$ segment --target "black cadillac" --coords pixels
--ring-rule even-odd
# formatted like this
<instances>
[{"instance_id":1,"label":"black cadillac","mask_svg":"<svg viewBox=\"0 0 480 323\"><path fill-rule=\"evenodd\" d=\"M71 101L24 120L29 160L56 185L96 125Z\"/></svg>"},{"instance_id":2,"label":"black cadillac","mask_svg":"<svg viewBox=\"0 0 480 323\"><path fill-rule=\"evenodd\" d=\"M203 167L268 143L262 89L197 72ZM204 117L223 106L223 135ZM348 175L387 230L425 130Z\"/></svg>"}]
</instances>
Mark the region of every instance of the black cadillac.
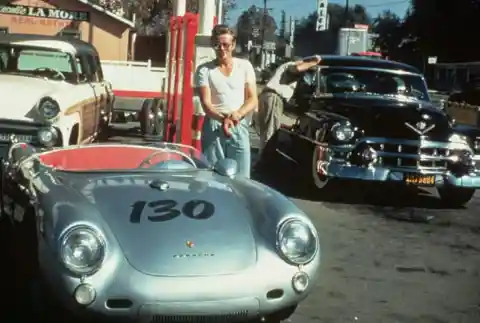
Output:
<instances>
[{"instance_id":1,"label":"black cadillac","mask_svg":"<svg viewBox=\"0 0 480 323\"><path fill-rule=\"evenodd\" d=\"M480 130L474 127L458 125L442 109L431 102L423 75L415 67L392 61L372 59L363 57L323 56L320 65L307 72L297 84L294 97L298 109L303 110L293 127L281 128L268 143L263 152L261 160L270 165L283 161L294 162L318 190L325 190L333 180L340 179L398 183L407 185L436 187L442 200L452 206L462 206L472 198L476 189L480 187Z\"/></svg>"}]
</instances>

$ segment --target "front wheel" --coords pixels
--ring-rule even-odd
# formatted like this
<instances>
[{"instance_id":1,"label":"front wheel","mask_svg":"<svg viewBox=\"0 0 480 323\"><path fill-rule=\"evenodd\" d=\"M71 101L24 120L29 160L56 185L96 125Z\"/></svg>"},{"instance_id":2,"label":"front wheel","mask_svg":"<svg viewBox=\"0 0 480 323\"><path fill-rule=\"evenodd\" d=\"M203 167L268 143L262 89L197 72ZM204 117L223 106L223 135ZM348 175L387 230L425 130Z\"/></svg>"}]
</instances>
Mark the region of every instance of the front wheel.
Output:
<instances>
[{"instance_id":1,"label":"front wheel","mask_svg":"<svg viewBox=\"0 0 480 323\"><path fill-rule=\"evenodd\" d=\"M469 202L472 199L476 189L459 187L449 186L445 186L443 187L439 187L437 190L440 196L442 203L450 207L458 208L463 206Z\"/></svg>"}]
</instances>

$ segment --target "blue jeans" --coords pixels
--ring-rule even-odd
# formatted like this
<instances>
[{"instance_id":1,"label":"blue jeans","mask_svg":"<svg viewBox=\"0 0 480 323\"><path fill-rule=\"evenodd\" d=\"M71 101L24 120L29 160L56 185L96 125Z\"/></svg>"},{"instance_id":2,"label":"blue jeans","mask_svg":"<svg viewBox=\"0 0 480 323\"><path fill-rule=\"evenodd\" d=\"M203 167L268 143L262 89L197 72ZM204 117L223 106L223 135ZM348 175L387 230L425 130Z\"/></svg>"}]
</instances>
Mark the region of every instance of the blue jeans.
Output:
<instances>
[{"instance_id":1,"label":"blue jeans","mask_svg":"<svg viewBox=\"0 0 480 323\"><path fill-rule=\"evenodd\" d=\"M251 159L250 145L249 126L248 121L244 119L235 127L230 128L231 137L227 137L225 134L221 123L208 117L205 117L204 122L201 141L202 145L202 150L208 161L213 164L224 158L229 158L235 160L238 166L238 174L248 178L250 177Z\"/></svg>"}]
</instances>

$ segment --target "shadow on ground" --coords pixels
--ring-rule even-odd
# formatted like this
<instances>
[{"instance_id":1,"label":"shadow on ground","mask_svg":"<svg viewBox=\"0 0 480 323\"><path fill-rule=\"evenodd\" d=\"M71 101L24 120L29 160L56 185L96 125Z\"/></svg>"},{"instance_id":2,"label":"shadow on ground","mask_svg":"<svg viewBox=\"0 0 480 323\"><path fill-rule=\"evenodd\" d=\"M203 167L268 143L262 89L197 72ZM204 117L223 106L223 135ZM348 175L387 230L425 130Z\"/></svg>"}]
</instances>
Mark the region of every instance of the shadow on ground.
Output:
<instances>
[{"instance_id":1,"label":"shadow on ground","mask_svg":"<svg viewBox=\"0 0 480 323\"><path fill-rule=\"evenodd\" d=\"M359 214L371 214L403 221L420 222L429 222L435 218L430 211L462 210L466 208L450 209L445 206L438 197L426 190L416 187L406 187L402 185L373 184L364 182L338 181L329 186L326 192L321 192L305 183L299 178L294 177L295 171L291 170L289 176L283 171L281 175L268 174L254 174L253 178L277 190L290 198L320 202L326 207L332 209L350 211L354 208Z\"/></svg>"}]
</instances>

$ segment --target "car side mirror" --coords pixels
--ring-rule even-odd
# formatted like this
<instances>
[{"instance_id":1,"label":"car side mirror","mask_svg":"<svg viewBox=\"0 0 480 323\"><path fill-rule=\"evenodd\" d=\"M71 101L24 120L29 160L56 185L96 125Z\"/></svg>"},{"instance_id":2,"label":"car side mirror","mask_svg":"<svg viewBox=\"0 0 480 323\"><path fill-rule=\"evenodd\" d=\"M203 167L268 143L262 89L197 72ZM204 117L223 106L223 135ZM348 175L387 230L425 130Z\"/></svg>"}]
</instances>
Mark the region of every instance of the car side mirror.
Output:
<instances>
[{"instance_id":1,"label":"car side mirror","mask_svg":"<svg viewBox=\"0 0 480 323\"><path fill-rule=\"evenodd\" d=\"M214 171L219 174L223 176L226 176L231 178L235 177L238 172L238 166L236 161L232 159L226 158L218 161L214 166Z\"/></svg>"}]
</instances>

